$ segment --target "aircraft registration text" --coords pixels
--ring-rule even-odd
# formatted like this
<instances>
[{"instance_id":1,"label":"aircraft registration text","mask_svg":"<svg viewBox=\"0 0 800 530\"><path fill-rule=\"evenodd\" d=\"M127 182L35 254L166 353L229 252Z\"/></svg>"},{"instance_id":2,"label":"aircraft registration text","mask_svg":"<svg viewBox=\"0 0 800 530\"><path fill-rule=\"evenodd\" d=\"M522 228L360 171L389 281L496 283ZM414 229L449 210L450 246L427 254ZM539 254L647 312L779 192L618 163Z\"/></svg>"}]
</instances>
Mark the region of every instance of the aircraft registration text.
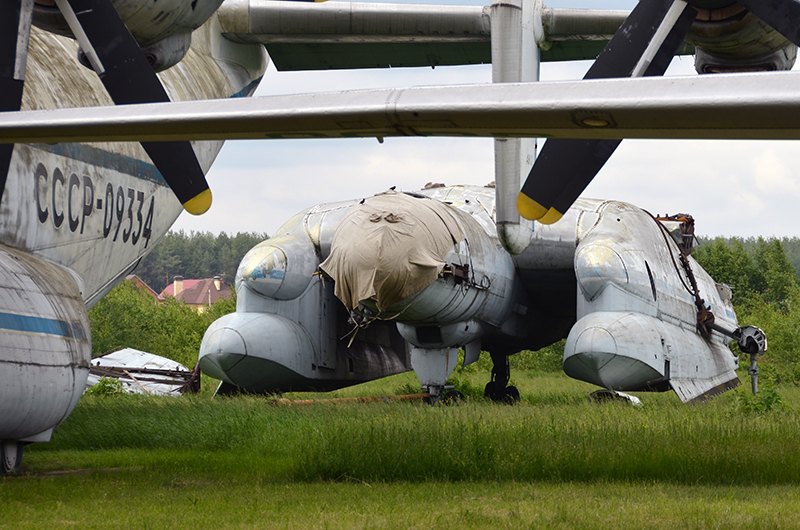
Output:
<instances>
[{"instance_id":1,"label":"aircraft registration text","mask_svg":"<svg viewBox=\"0 0 800 530\"><path fill-rule=\"evenodd\" d=\"M113 242L120 241L136 245L142 239L146 249L152 234L155 197L151 195L148 202L144 191L108 182L104 187L96 185L92 178L86 175L80 177L74 172L67 177L59 168L55 168L51 175L43 163L39 163L34 172L35 185L33 187L39 222L43 224L51 223L57 230L66 225L71 232L84 233L87 221L96 212L102 212L103 222L103 238L111 237Z\"/></svg>"}]
</instances>

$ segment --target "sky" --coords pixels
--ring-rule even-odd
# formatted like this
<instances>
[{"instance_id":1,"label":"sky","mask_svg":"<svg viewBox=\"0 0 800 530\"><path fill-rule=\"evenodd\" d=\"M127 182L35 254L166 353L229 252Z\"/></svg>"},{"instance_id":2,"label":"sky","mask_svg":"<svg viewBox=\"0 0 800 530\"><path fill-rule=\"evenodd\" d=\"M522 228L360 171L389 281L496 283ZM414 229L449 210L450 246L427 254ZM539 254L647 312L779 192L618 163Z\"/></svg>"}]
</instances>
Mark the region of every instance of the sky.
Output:
<instances>
[{"instance_id":1,"label":"sky","mask_svg":"<svg viewBox=\"0 0 800 530\"><path fill-rule=\"evenodd\" d=\"M209 212L199 218L183 213L172 230L219 232L264 232L272 234L294 214L313 205L370 196L394 186L402 190L420 189L428 182L483 185L493 180L493 143L492 139L434 138L386 138L382 144L373 139L228 141L207 177L215 199ZM656 214L691 213L696 220L697 233L704 235L800 237L800 143L793 141L625 140L584 193L584 197L627 201ZM449 67L305 72L278 72L270 66L255 96L361 89L432 85L487 83L491 81L490 65ZM541 81L581 79L590 62L542 63ZM636 0L551 0L545 3L552 7L632 9ZM676 57L666 75L695 75L693 57ZM434 2L483 5L489 2L465 0Z\"/></svg>"}]
</instances>

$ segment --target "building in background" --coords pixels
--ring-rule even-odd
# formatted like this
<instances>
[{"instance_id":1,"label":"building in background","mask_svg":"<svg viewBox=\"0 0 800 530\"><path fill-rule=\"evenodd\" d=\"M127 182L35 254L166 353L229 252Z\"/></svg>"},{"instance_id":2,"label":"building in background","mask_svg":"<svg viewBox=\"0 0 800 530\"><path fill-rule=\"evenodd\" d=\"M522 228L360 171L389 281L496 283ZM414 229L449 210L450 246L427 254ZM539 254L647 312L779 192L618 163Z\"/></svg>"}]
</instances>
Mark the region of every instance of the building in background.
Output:
<instances>
[{"instance_id":1,"label":"building in background","mask_svg":"<svg viewBox=\"0 0 800 530\"><path fill-rule=\"evenodd\" d=\"M131 274L126 276L126 280L133 283L136 288L140 291L144 292L150 296L154 299L156 303L163 302L164 299L162 295L153 290L150 286L135 274Z\"/></svg>"},{"instance_id":2,"label":"building in background","mask_svg":"<svg viewBox=\"0 0 800 530\"><path fill-rule=\"evenodd\" d=\"M161 297L171 296L185 303L200 314L208 309L211 305L220 299L229 297L233 292L231 288L223 282L219 276L209 279L184 279L183 276L175 276L172 284L168 285L161 293Z\"/></svg>"}]
</instances>

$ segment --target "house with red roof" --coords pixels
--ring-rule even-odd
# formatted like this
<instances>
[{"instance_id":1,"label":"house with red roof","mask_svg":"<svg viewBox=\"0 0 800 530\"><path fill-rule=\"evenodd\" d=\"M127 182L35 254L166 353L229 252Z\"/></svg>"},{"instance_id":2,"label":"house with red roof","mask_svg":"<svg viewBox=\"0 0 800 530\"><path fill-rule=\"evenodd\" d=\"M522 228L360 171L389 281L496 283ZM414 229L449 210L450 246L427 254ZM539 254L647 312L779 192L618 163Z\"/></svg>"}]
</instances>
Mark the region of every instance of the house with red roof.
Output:
<instances>
[{"instance_id":1,"label":"house with red roof","mask_svg":"<svg viewBox=\"0 0 800 530\"><path fill-rule=\"evenodd\" d=\"M138 290L146 293L150 296L154 298L156 302L161 302L164 300L163 296L156 292L147 284L140 278L136 274L131 274L126 276L126 280L133 283Z\"/></svg>"},{"instance_id":2,"label":"house with red roof","mask_svg":"<svg viewBox=\"0 0 800 530\"><path fill-rule=\"evenodd\" d=\"M211 305L220 299L229 297L233 292L231 288L218 276L210 279L186 279L182 276L175 276L172 284L168 285L161 293L162 297L171 296L182 301L191 307L196 311L201 313L208 309Z\"/></svg>"}]
</instances>

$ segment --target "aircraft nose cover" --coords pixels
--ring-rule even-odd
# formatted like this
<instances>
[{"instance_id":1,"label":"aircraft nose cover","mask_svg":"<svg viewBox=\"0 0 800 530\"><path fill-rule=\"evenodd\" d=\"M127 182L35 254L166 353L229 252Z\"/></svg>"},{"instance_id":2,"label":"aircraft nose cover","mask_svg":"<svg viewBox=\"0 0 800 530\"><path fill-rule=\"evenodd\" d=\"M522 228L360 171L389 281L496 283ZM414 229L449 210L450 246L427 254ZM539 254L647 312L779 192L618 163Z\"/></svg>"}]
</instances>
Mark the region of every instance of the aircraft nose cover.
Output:
<instances>
[{"instance_id":1,"label":"aircraft nose cover","mask_svg":"<svg viewBox=\"0 0 800 530\"><path fill-rule=\"evenodd\" d=\"M413 197L404 193L387 192L367 199L353 206L339 225L333 237L330 255L319 267L335 280L335 295L350 309L355 309L362 300L373 299L380 311L421 291L436 280L445 263L443 259L454 245L466 237L446 205L433 199Z\"/></svg>"}]
</instances>

